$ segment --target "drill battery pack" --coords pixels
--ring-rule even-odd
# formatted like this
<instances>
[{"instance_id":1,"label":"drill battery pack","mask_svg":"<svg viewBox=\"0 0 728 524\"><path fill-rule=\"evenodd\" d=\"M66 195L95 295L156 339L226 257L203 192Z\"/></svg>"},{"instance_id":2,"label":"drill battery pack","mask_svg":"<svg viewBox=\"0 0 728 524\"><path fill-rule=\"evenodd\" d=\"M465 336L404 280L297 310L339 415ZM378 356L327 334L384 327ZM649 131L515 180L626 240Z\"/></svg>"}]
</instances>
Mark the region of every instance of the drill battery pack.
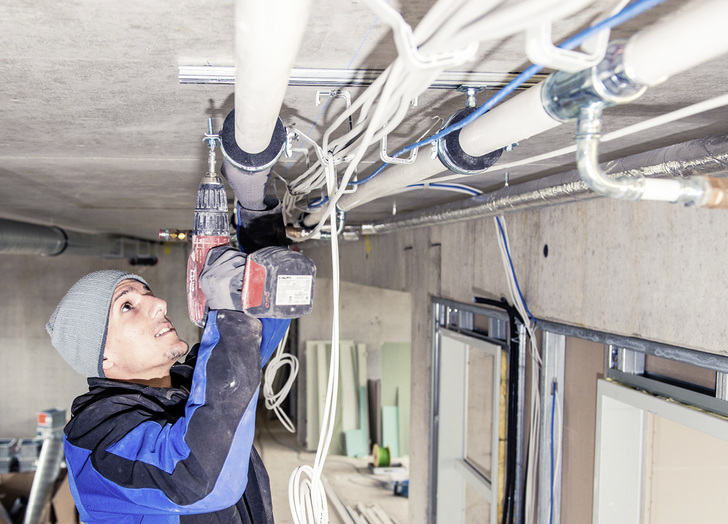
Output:
<instances>
[{"instance_id":1,"label":"drill battery pack","mask_svg":"<svg viewBox=\"0 0 728 524\"><path fill-rule=\"evenodd\" d=\"M242 289L242 301L243 311L248 315L259 318L299 318L309 313L312 309L316 268L312 260L301 253L282 247L266 247L251 253L247 257Z\"/></svg>"}]
</instances>

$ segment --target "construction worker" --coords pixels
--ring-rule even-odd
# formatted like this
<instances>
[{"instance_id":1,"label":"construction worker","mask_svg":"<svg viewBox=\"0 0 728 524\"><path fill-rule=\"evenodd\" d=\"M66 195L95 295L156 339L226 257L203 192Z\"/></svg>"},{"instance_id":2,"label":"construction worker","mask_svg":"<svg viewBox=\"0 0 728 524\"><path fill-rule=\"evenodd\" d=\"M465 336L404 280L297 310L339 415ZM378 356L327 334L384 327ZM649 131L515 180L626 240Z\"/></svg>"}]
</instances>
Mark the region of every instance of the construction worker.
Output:
<instances>
[{"instance_id":1,"label":"construction worker","mask_svg":"<svg viewBox=\"0 0 728 524\"><path fill-rule=\"evenodd\" d=\"M141 276L115 270L98 271L82 278L65 295L46 326L54 346L74 369L88 377L89 392L74 400L71 419L65 429L64 446L71 490L82 521L87 524L99 522L130 523L260 523L273 521L269 481L265 468L253 445L256 406L263 367L288 329L289 320L250 317L241 311L240 293L245 255L230 246L211 249L199 280L209 311L200 344L193 347L182 364L176 361L187 353L188 346L178 335L167 315L167 302L155 296ZM267 209L250 213L240 208L241 242L249 250L281 241L282 222L278 202L266 200Z\"/></svg>"}]
</instances>

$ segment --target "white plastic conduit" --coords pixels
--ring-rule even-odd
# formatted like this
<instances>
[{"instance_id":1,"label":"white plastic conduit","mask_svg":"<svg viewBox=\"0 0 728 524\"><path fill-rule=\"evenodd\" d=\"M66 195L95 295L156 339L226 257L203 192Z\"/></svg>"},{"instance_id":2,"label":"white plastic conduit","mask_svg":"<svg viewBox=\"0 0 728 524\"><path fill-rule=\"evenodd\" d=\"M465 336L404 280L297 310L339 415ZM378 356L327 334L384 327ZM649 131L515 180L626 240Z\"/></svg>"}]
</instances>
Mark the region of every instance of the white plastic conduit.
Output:
<instances>
[{"instance_id":1,"label":"white plastic conduit","mask_svg":"<svg viewBox=\"0 0 728 524\"><path fill-rule=\"evenodd\" d=\"M640 31L631 37L625 48L624 59L630 78L648 85L656 85L674 75L728 52L728 33L724 22L728 17L728 0L696 0L687 4L676 13ZM542 83L517 95L490 111L462 130L460 136L461 146L468 155L478 156L556 127L562 123L549 117L541 103ZM410 165L391 166L370 182L361 186L353 193L342 196L337 205L345 211L386 195L395 190L426 179L446 170L440 161L421 150L416 162ZM304 218L304 224L310 227L317 224L323 216L321 212L315 212Z\"/></svg>"},{"instance_id":2,"label":"white plastic conduit","mask_svg":"<svg viewBox=\"0 0 728 524\"><path fill-rule=\"evenodd\" d=\"M236 69L235 88L235 137L237 144L243 151L253 154L262 152L269 145L286 91L291 70L300 45L310 10L310 0L237 0L235 7L235 65Z\"/></svg>"}]
</instances>

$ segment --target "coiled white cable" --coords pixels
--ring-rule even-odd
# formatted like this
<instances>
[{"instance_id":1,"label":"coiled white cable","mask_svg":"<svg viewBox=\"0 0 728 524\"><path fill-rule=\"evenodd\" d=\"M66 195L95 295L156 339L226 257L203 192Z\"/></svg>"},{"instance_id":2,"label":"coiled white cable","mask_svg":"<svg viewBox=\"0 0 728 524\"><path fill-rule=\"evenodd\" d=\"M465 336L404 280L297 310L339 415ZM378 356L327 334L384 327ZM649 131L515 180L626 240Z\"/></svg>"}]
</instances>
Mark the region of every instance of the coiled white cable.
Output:
<instances>
[{"instance_id":1,"label":"coiled white cable","mask_svg":"<svg viewBox=\"0 0 728 524\"><path fill-rule=\"evenodd\" d=\"M299 366L299 361L295 356L289 353L284 353L284 349L288 338L289 330L287 330L283 338L279 344L273 356L266 365L264 376L263 394L266 408L273 411L284 427L291 433L295 433L295 426L285 412L281 407L282 403L288 395L293 385L298 374ZM286 382L276 394L273 389L275 378L280 368L286 365L290 366L290 371L289 376Z\"/></svg>"}]
</instances>

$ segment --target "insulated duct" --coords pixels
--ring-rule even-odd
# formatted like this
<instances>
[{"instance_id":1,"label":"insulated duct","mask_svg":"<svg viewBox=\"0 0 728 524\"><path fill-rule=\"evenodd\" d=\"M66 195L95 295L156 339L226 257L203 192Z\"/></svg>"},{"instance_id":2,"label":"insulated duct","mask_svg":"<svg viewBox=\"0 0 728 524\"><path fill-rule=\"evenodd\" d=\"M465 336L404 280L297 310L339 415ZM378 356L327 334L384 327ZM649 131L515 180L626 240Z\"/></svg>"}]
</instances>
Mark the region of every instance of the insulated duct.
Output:
<instances>
[{"instance_id":1,"label":"insulated duct","mask_svg":"<svg viewBox=\"0 0 728 524\"><path fill-rule=\"evenodd\" d=\"M62 435L52 435L43 440L41 451L38 460L38 466L36 470L28 500L28 506L24 517L23 524L39 524L43 515L43 511L46 503L52 494L52 489L60 471L60 463L63 456L63 440Z\"/></svg>"},{"instance_id":2,"label":"insulated duct","mask_svg":"<svg viewBox=\"0 0 728 524\"><path fill-rule=\"evenodd\" d=\"M134 260L156 259L155 244L149 241L114 235L89 234L70 230L66 230L56 226L46 226L0 218L0 254L39 255L55 256L63 254L86 256L100 256L114 258L128 258Z\"/></svg>"},{"instance_id":3,"label":"insulated duct","mask_svg":"<svg viewBox=\"0 0 728 524\"><path fill-rule=\"evenodd\" d=\"M578 169L530 181L453 203L397 216L387 220L361 226L361 234L383 234L405 229L450 223L483 218L515 212L591 199L601 197L591 190L581 178ZM728 175L728 135L719 135L701 139L697 139L603 163L601 167L610 178L639 177L681 178L701 175L724 176Z\"/></svg>"}]
</instances>

